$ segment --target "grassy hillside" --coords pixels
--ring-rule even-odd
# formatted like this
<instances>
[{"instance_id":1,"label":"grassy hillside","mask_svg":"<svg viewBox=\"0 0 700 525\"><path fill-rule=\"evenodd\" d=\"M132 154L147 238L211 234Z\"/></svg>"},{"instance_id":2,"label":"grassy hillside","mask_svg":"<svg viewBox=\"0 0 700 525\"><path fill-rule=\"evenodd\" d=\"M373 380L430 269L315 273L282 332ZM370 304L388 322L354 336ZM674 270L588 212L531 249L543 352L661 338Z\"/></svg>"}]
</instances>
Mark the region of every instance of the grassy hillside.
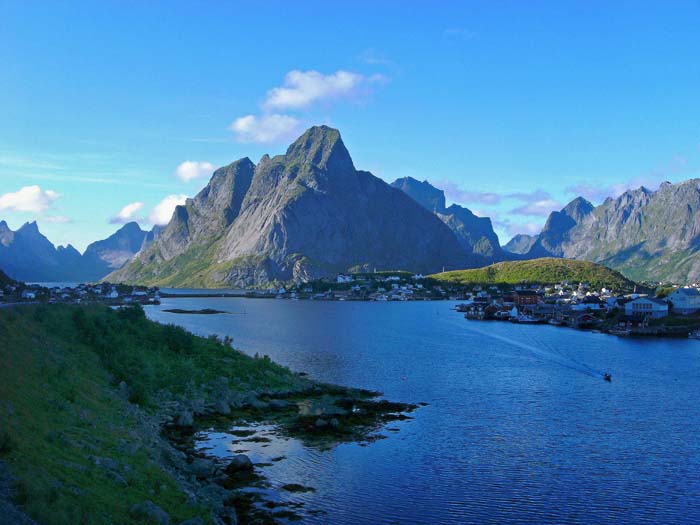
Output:
<instances>
[{"instance_id":1,"label":"grassy hillside","mask_svg":"<svg viewBox=\"0 0 700 525\"><path fill-rule=\"evenodd\" d=\"M580 282L586 282L597 288L604 286L619 291L628 290L634 288L634 283L618 272L601 265L585 261L554 258L543 258L534 260L502 262L481 268L444 272L430 276L440 281L464 285L469 284L517 284L521 283L544 284L555 284L564 281L574 284Z\"/></svg>"},{"instance_id":2,"label":"grassy hillside","mask_svg":"<svg viewBox=\"0 0 700 525\"><path fill-rule=\"evenodd\" d=\"M198 516L209 522L210 510L190 502L164 459L168 449L153 418L163 404L195 395L210 403L218 394L212 386L225 380L228 388L240 391L293 389L304 380L267 359L250 358L213 338L199 338L177 327L162 326L147 320L139 307L116 311L100 306L80 307L53 305L0 309L0 461L5 463L15 479L15 502L40 523L138 523L129 513L130 506L148 500L167 510L174 523ZM119 386L122 381L128 384L128 390Z\"/></svg>"}]
</instances>

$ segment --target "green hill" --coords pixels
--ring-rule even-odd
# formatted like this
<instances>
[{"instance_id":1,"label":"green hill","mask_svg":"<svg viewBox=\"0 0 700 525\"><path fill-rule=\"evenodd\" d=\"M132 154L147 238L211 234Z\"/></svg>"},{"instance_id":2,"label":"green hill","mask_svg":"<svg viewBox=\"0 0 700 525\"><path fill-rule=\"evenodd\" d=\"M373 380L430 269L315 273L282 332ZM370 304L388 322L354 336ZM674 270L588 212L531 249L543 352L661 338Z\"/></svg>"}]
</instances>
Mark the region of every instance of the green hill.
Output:
<instances>
[{"instance_id":1,"label":"green hill","mask_svg":"<svg viewBox=\"0 0 700 525\"><path fill-rule=\"evenodd\" d=\"M624 291L633 289L636 284L618 272L601 265L585 261L555 258L542 258L530 260L502 262L481 268L445 272L429 276L440 281L464 285L469 284L518 284L522 283L541 284L554 284L566 281L573 284L581 282L586 282L596 288L603 287L611 288L617 291Z\"/></svg>"}]
</instances>

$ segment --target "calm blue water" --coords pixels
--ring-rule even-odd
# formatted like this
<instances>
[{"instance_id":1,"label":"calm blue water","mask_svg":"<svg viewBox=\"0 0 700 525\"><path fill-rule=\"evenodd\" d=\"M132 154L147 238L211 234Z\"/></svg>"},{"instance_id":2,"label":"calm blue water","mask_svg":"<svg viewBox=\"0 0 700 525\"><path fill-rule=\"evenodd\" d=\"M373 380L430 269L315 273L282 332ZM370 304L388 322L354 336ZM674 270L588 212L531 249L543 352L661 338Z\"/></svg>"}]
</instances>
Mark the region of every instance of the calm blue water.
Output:
<instances>
[{"instance_id":1,"label":"calm blue water","mask_svg":"<svg viewBox=\"0 0 700 525\"><path fill-rule=\"evenodd\" d=\"M172 299L147 309L149 317L162 322L177 323L199 334L231 335L236 346L249 354L260 353L321 380L381 390L392 400L430 403L415 413L413 420L389 426L400 431L385 431L387 438L363 447L352 443L324 451L307 448L296 440L276 441L266 447L258 444L231 444L230 434L205 436L201 444L222 457L242 448L259 462L281 454L288 458L264 470L276 485L293 482L315 487L316 493L281 495L281 499L305 502L307 509L320 509L327 514L304 517L308 523L454 523L700 523L700 340L631 340L552 327L466 321L445 302L374 303L217 299ZM232 313L212 316L168 314L161 310L175 307L190 309L209 307ZM614 382L605 383L599 373L610 370ZM262 435L273 430L261 427Z\"/></svg>"}]
</instances>

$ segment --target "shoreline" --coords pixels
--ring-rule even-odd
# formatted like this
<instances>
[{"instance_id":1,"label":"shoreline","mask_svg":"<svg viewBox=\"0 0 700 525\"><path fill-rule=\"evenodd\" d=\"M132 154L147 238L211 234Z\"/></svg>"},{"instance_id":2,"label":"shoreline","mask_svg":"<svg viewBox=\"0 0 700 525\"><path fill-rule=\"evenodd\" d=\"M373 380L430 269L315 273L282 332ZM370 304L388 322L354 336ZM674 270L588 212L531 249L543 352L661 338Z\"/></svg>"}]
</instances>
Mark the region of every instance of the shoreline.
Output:
<instances>
[{"instance_id":1,"label":"shoreline","mask_svg":"<svg viewBox=\"0 0 700 525\"><path fill-rule=\"evenodd\" d=\"M8 342L0 351L3 365L0 369L0 459L13 477L13 506L41 523L56 521L52 516L79 516L91 523L123 523L138 520L181 523L227 525L252 521L273 524L283 519L295 519L292 510L263 499L251 501L245 489L266 481L262 465L253 465L249 457L239 453L228 460L208 458L192 445L194 433L213 426L229 429L248 422L272 424L284 435L293 436L304 443L331 448L341 442L372 442L389 422L408 419L419 404L395 403L381 398L381 393L317 382L274 363L266 356L253 358L231 347L229 338L199 337L181 328L148 320L139 306L116 311L107 307L56 305L30 305L0 310L0 335ZM293 481L284 491L304 490Z\"/></svg>"}]
</instances>

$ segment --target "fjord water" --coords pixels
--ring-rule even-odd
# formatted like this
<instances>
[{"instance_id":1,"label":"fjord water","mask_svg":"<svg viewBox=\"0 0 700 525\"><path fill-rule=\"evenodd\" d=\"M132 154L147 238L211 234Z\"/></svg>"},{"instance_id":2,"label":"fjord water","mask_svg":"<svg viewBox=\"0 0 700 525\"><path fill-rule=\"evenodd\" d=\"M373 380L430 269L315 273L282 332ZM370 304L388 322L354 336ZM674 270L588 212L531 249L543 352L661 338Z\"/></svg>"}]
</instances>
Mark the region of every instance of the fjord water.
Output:
<instances>
[{"instance_id":1,"label":"fjord water","mask_svg":"<svg viewBox=\"0 0 700 525\"><path fill-rule=\"evenodd\" d=\"M430 403L414 413L412 420L390 425L383 439L367 445L344 444L327 451L309 448L294 440L274 440L270 447L247 446L254 461L263 462L281 454L288 458L263 469L276 486L292 482L314 487L316 492L280 495L280 499L304 503L304 509L325 512L304 514L304 523L558 523L687 523L700 521L700 341L627 339L548 326L532 326L466 321L445 302L369 303L206 298L166 299L160 306L146 308L150 319L177 324L199 334L230 335L236 347L249 354L266 354L278 362L321 380L378 390L394 401ZM210 434L201 439L212 454L232 455L231 434ZM186 315L163 312L168 308L196 309L210 308L231 312L219 315ZM603 382L601 371L611 371L613 383ZM274 429L262 427L260 432L274 434Z\"/></svg>"}]
</instances>

